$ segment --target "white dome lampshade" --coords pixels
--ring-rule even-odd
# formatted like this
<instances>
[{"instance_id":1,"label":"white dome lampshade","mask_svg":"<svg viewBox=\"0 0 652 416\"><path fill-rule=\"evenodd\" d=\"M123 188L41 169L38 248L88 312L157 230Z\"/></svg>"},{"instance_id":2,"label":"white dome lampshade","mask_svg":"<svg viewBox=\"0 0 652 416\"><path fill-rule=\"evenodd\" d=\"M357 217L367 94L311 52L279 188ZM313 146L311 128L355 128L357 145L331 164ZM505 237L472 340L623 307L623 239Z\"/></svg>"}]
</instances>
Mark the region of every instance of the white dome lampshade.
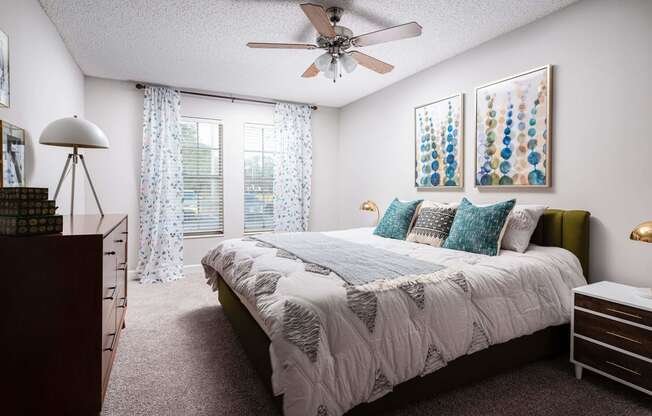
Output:
<instances>
[{"instance_id":1,"label":"white dome lampshade","mask_svg":"<svg viewBox=\"0 0 652 416\"><path fill-rule=\"evenodd\" d=\"M67 147L92 148L109 148L109 142L107 137L101 129L96 125L86 120L78 118L76 116L56 120L47 125L41 134L39 140L39 144Z\"/></svg>"}]
</instances>

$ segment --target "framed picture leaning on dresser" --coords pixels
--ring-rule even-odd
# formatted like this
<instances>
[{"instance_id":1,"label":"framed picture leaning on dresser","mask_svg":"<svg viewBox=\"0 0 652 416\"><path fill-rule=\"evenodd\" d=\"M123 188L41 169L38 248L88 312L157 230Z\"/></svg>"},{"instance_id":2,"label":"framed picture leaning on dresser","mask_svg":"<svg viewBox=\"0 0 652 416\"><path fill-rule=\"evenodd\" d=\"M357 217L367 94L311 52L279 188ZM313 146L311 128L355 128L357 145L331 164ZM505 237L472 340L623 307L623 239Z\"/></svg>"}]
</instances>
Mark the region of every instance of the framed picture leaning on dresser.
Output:
<instances>
[{"instance_id":1,"label":"framed picture leaning on dresser","mask_svg":"<svg viewBox=\"0 0 652 416\"><path fill-rule=\"evenodd\" d=\"M22 187L26 185L24 164L25 156L25 133L23 129L9 123L0 120L0 169L2 176L0 183L0 187Z\"/></svg>"}]
</instances>

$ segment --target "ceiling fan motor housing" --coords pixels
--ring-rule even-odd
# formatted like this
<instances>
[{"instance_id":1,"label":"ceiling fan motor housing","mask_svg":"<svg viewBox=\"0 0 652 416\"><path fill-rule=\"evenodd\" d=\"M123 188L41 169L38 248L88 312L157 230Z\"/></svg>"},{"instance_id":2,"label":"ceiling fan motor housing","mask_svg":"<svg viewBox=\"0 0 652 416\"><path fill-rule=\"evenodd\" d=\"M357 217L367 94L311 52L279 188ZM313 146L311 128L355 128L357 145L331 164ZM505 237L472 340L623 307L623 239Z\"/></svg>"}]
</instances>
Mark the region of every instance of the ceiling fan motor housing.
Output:
<instances>
[{"instance_id":1,"label":"ceiling fan motor housing","mask_svg":"<svg viewBox=\"0 0 652 416\"><path fill-rule=\"evenodd\" d=\"M326 49L333 49L344 50L348 49L351 45L350 39L353 37L353 32L349 28L342 26L334 26L333 28L337 35L333 38L327 37L320 35L317 36L316 41L317 45L321 48Z\"/></svg>"}]
</instances>

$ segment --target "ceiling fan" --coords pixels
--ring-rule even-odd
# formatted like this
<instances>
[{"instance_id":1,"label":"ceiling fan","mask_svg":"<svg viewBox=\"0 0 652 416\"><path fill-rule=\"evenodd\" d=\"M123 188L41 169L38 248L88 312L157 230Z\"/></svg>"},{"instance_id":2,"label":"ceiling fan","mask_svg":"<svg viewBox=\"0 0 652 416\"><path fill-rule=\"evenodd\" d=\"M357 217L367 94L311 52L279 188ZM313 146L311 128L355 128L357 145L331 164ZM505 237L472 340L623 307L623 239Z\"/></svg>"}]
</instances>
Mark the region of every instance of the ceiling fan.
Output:
<instances>
[{"instance_id":1,"label":"ceiling fan","mask_svg":"<svg viewBox=\"0 0 652 416\"><path fill-rule=\"evenodd\" d=\"M305 78L313 77L322 72L326 78L336 81L338 77L342 76L341 67L348 73L352 72L359 64L380 74L390 73L394 66L356 50L348 51L352 47L363 47L421 35L422 28L416 21L356 36L353 36L353 32L348 28L338 25L343 13L343 9L338 7L332 7L325 9L320 5L305 3L300 6L318 33L315 44L267 43L250 42L246 45L251 48L274 49L322 49L327 51L318 57L305 71L301 76Z\"/></svg>"}]
</instances>

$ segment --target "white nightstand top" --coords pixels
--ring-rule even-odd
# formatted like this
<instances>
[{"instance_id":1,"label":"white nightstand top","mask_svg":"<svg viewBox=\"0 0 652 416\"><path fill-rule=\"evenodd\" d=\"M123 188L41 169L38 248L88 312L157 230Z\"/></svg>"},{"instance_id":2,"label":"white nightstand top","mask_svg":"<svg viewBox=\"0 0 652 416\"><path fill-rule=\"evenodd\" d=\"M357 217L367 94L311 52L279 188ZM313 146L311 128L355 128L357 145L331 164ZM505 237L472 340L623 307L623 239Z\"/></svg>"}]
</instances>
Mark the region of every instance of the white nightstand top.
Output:
<instances>
[{"instance_id":1,"label":"white nightstand top","mask_svg":"<svg viewBox=\"0 0 652 416\"><path fill-rule=\"evenodd\" d=\"M595 283L575 288L573 292L593 297L626 305L645 310L652 311L652 289L639 288L613 282L605 281L601 282ZM641 296L644 293L647 297Z\"/></svg>"}]
</instances>

